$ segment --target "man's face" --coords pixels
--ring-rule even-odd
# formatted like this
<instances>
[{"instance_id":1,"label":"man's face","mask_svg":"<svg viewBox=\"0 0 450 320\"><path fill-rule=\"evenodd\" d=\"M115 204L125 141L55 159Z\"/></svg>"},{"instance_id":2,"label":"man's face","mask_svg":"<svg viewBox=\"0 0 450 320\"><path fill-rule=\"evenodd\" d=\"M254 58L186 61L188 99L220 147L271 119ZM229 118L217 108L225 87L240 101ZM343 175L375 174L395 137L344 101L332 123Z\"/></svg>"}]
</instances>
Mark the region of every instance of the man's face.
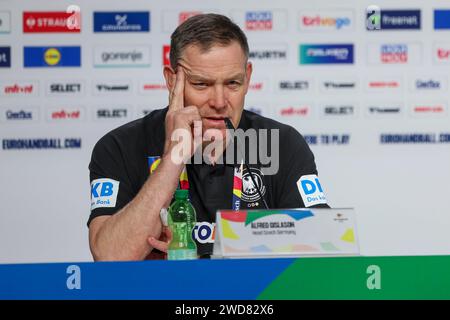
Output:
<instances>
[{"instance_id":1,"label":"man's face","mask_svg":"<svg viewBox=\"0 0 450 320\"><path fill-rule=\"evenodd\" d=\"M224 46L215 45L206 52L202 52L198 46L190 46L184 49L178 64L180 65L185 73L184 100L184 106L197 106L202 120L202 126L203 132L212 128L221 130L224 136L226 128L223 119L229 117L236 128L239 124L244 105L245 96L247 92L252 70L252 65L248 63L243 50L237 42L232 42L230 45ZM168 85L170 90L171 84Z\"/></svg>"}]
</instances>

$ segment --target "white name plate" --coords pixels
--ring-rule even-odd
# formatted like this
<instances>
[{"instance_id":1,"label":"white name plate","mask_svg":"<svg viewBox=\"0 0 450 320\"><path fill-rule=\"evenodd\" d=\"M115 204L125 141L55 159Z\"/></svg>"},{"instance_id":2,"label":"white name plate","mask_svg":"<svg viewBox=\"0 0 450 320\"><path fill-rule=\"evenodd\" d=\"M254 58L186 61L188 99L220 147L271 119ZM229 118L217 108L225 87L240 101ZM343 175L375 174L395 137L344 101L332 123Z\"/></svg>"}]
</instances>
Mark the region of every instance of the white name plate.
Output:
<instances>
[{"instance_id":1,"label":"white name plate","mask_svg":"<svg viewBox=\"0 0 450 320\"><path fill-rule=\"evenodd\" d=\"M214 245L213 258L240 258L318 256L352 256L359 255L359 250L354 209L293 209L236 211L226 210L217 212L216 223L216 237Z\"/></svg>"}]
</instances>

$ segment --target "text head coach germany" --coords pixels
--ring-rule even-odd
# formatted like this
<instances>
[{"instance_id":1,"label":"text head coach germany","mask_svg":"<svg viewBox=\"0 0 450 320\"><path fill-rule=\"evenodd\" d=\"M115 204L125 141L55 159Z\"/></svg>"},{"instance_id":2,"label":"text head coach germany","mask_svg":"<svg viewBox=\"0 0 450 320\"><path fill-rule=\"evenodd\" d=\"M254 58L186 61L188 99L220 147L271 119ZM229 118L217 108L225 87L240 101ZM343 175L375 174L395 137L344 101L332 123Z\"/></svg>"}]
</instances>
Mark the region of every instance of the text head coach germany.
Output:
<instances>
[{"instance_id":1,"label":"text head coach germany","mask_svg":"<svg viewBox=\"0 0 450 320\"><path fill-rule=\"evenodd\" d=\"M248 60L249 49L246 37L242 30L227 17L215 14L204 14L189 18L176 29L171 37L170 66L165 66L163 71L169 94L169 107L153 111L144 117L124 125L110 132L100 139L94 148L90 164L91 198L91 214L88 222L90 248L95 260L135 260L161 258L167 249L170 232L161 224L160 211L169 206L177 188L188 189L190 201L196 209L197 224L193 232L197 244L199 257L212 254L216 210L222 209L295 208L328 206L318 179L314 157L303 137L293 128L243 109L252 73L252 65ZM262 160L262 149L279 162L271 172ZM321 195L315 196L305 193L304 187L314 182ZM245 132L243 139L230 138L230 132ZM237 187L241 178L241 192L233 192ZM227 156L235 151L233 158Z\"/></svg>"}]
</instances>

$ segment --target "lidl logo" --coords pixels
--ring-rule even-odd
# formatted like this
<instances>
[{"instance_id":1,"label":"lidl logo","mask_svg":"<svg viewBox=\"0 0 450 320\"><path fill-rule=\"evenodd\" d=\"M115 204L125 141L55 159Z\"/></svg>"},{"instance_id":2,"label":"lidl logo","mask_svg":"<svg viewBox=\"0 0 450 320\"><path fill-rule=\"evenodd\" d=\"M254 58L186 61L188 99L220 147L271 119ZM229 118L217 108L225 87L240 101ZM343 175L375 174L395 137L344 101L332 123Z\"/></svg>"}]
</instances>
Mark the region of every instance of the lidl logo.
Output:
<instances>
[{"instance_id":1,"label":"lidl logo","mask_svg":"<svg viewBox=\"0 0 450 320\"><path fill-rule=\"evenodd\" d=\"M31 46L29 47L24 47L24 67L81 67L81 46L69 46L49 47L45 47Z\"/></svg>"}]
</instances>

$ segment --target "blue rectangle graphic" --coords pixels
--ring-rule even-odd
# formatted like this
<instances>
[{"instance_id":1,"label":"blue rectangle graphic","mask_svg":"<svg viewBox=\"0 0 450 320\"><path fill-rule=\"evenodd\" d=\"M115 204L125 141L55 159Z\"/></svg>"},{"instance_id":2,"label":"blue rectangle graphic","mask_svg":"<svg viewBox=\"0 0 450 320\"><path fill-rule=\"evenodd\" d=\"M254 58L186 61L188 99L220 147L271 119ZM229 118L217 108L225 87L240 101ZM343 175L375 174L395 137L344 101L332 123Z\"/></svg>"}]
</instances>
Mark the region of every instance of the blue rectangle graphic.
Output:
<instances>
[{"instance_id":1,"label":"blue rectangle graphic","mask_svg":"<svg viewBox=\"0 0 450 320\"><path fill-rule=\"evenodd\" d=\"M434 29L438 30L443 29L450 29L450 10L434 10Z\"/></svg>"},{"instance_id":2,"label":"blue rectangle graphic","mask_svg":"<svg viewBox=\"0 0 450 320\"><path fill-rule=\"evenodd\" d=\"M300 55L300 64L304 65L309 64L353 64L354 60L354 44L306 44L304 45L300 45L299 49Z\"/></svg>"},{"instance_id":3,"label":"blue rectangle graphic","mask_svg":"<svg viewBox=\"0 0 450 320\"><path fill-rule=\"evenodd\" d=\"M53 47L29 46L24 48L24 67L81 67L81 46L63 46Z\"/></svg>"},{"instance_id":4,"label":"blue rectangle graphic","mask_svg":"<svg viewBox=\"0 0 450 320\"><path fill-rule=\"evenodd\" d=\"M388 29L393 30L397 29L412 30L421 30L421 10L381 10L381 30L385 30Z\"/></svg>"},{"instance_id":5,"label":"blue rectangle graphic","mask_svg":"<svg viewBox=\"0 0 450 320\"><path fill-rule=\"evenodd\" d=\"M9 47L0 47L0 67L7 68L11 67L11 48Z\"/></svg>"},{"instance_id":6,"label":"blue rectangle graphic","mask_svg":"<svg viewBox=\"0 0 450 320\"><path fill-rule=\"evenodd\" d=\"M150 11L142 11L128 12L122 11L124 12L95 12L93 17L94 21L94 32L150 32Z\"/></svg>"}]
</instances>

